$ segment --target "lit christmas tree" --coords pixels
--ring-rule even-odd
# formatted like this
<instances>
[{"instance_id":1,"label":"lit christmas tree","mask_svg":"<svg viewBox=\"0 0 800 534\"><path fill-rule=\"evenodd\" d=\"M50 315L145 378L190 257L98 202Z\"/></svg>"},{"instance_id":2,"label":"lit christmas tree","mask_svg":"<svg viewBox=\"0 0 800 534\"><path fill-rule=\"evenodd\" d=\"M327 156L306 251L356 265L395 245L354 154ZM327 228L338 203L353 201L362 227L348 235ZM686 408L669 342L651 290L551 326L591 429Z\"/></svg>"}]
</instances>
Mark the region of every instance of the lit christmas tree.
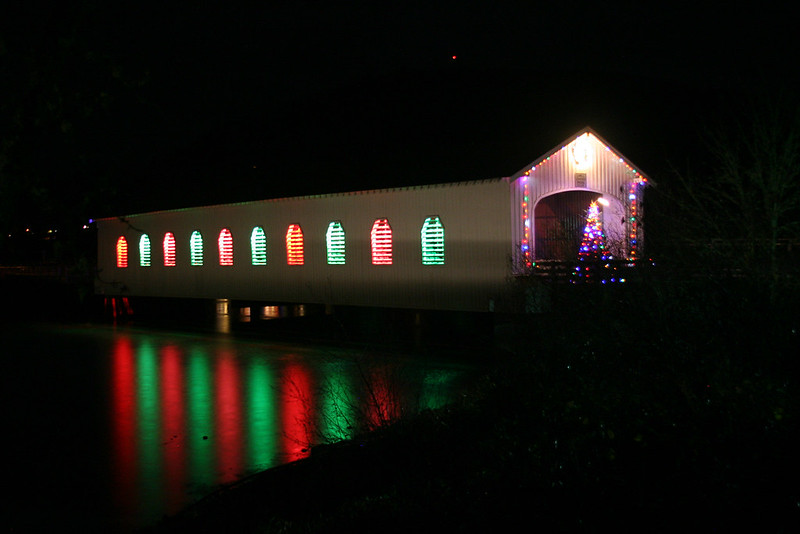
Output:
<instances>
[{"instance_id":1,"label":"lit christmas tree","mask_svg":"<svg viewBox=\"0 0 800 534\"><path fill-rule=\"evenodd\" d=\"M587 219L580 248L578 255L578 259L580 263L576 268L576 272L579 277L588 279L592 278L592 271L602 267L597 263L611 259L605 247L605 236L603 232L602 223L600 219L599 207L597 201L592 201L587 212Z\"/></svg>"}]
</instances>

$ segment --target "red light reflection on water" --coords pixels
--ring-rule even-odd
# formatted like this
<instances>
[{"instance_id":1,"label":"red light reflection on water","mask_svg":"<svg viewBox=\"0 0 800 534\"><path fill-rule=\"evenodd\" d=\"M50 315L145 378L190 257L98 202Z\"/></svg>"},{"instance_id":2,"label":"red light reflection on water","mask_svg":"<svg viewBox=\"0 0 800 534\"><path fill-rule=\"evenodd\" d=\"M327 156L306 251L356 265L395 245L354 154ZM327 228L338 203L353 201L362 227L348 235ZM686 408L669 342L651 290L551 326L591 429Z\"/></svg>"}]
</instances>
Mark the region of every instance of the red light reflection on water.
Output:
<instances>
[{"instance_id":1,"label":"red light reflection on water","mask_svg":"<svg viewBox=\"0 0 800 534\"><path fill-rule=\"evenodd\" d=\"M313 396L310 373L306 367L296 362L291 362L285 367L282 381L283 389L281 396L281 412L283 432L283 446L287 461L294 461L308 456L310 452L308 448L314 432L310 422L314 420L311 413Z\"/></svg>"},{"instance_id":2,"label":"red light reflection on water","mask_svg":"<svg viewBox=\"0 0 800 534\"><path fill-rule=\"evenodd\" d=\"M366 413L368 423L373 430L394 421L401 415L401 407L396 385L391 384L392 369L388 367L377 367L369 370L365 386L367 390L364 396L365 404L362 408Z\"/></svg>"},{"instance_id":3,"label":"red light reflection on water","mask_svg":"<svg viewBox=\"0 0 800 534\"><path fill-rule=\"evenodd\" d=\"M186 422L184 387L184 370L182 364L182 356L178 348L171 345L162 347L160 364L161 370L161 381L162 443L164 443L164 482L166 486L165 494L169 502L169 511L177 511L183 504L182 500L178 498L186 481L186 456L185 449L182 445Z\"/></svg>"},{"instance_id":4,"label":"red light reflection on water","mask_svg":"<svg viewBox=\"0 0 800 534\"><path fill-rule=\"evenodd\" d=\"M227 351L221 351L217 354L216 381L216 438L217 460L223 483L231 482L243 471L242 458L242 449L243 445L242 434L242 407L240 393L242 387L239 369L234 355Z\"/></svg>"},{"instance_id":5,"label":"red light reflection on water","mask_svg":"<svg viewBox=\"0 0 800 534\"><path fill-rule=\"evenodd\" d=\"M111 357L111 427L112 459L115 478L114 489L116 505L123 513L126 518L131 515L136 502L137 456L136 444L137 424L136 385L136 370L134 350L130 339L124 336L118 336L113 347Z\"/></svg>"},{"instance_id":6,"label":"red light reflection on water","mask_svg":"<svg viewBox=\"0 0 800 534\"><path fill-rule=\"evenodd\" d=\"M159 342L157 337L117 334L112 342L110 376L112 468L114 477L114 492L122 525L135 528L153 522L165 514L171 514L220 485L229 483L254 470L307 457L319 431L341 439L364 416L368 427L378 427L398 417L408 392L398 385L396 368L377 365L360 371L346 364L309 366L300 356L268 353L257 361L238 352L235 345L206 351L201 344L187 348L175 341Z\"/></svg>"}]
</instances>

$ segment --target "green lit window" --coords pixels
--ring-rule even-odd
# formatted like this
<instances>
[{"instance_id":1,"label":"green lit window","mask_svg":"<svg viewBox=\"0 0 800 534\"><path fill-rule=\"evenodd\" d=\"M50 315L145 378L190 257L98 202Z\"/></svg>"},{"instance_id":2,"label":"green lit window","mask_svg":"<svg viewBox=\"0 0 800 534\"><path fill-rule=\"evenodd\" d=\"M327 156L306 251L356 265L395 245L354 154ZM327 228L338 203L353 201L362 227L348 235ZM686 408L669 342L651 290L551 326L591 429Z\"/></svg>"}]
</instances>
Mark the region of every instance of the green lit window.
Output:
<instances>
[{"instance_id":1,"label":"green lit window","mask_svg":"<svg viewBox=\"0 0 800 534\"><path fill-rule=\"evenodd\" d=\"M233 266L233 243L231 231L224 227L220 232L218 239L219 257L219 264L222 266Z\"/></svg>"},{"instance_id":2,"label":"green lit window","mask_svg":"<svg viewBox=\"0 0 800 534\"><path fill-rule=\"evenodd\" d=\"M117 241L116 248L116 252L117 268L128 268L128 247L126 238L124 236L120 236Z\"/></svg>"},{"instance_id":3,"label":"green lit window","mask_svg":"<svg viewBox=\"0 0 800 534\"><path fill-rule=\"evenodd\" d=\"M196 229L192 234L190 240L190 262L192 266L203 266L203 239L201 233Z\"/></svg>"},{"instance_id":4,"label":"green lit window","mask_svg":"<svg viewBox=\"0 0 800 534\"><path fill-rule=\"evenodd\" d=\"M341 224L339 221L331 221L326 232L327 254L327 263L331 265L341 265L345 264L345 233Z\"/></svg>"},{"instance_id":5,"label":"green lit window","mask_svg":"<svg viewBox=\"0 0 800 534\"><path fill-rule=\"evenodd\" d=\"M421 231L421 238L422 260L423 265L442 265L445 263L444 232L444 228L438 215L426 218Z\"/></svg>"},{"instance_id":6,"label":"green lit window","mask_svg":"<svg viewBox=\"0 0 800 534\"><path fill-rule=\"evenodd\" d=\"M263 228L257 226L252 229L250 240L251 246L251 251L252 265L267 265L267 260L266 237Z\"/></svg>"},{"instance_id":7,"label":"green lit window","mask_svg":"<svg viewBox=\"0 0 800 534\"><path fill-rule=\"evenodd\" d=\"M139 252L140 266L145 267L151 266L151 245L149 237L147 234L143 234L140 238L139 243Z\"/></svg>"}]
</instances>

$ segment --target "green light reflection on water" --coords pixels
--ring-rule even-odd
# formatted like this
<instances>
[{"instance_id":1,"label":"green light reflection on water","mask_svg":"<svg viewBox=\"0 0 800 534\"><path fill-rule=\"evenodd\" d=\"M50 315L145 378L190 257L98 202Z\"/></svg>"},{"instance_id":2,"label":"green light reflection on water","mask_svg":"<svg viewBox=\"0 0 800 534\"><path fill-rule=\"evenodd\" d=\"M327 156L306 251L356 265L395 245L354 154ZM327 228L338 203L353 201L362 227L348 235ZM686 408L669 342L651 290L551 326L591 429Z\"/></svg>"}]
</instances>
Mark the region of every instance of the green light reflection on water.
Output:
<instances>
[{"instance_id":1,"label":"green light reflection on water","mask_svg":"<svg viewBox=\"0 0 800 534\"><path fill-rule=\"evenodd\" d=\"M275 404L274 372L265 361L253 358L250 362L250 368L247 377L247 396L248 402L246 419L249 423L248 438L249 463L253 468L258 469L271 466L274 462L276 447L276 427L277 412Z\"/></svg>"},{"instance_id":2,"label":"green light reflection on water","mask_svg":"<svg viewBox=\"0 0 800 534\"><path fill-rule=\"evenodd\" d=\"M187 366L187 438L188 460L189 469L193 479L200 487L211 487L216 482L214 476L214 451L208 436L213 435L214 415L213 396L214 388L210 356L199 347L194 347L189 351Z\"/></svg>"},{"instance_id":3,"label":"green light reflection on water","mask_svg":"<svg viewBox=\"0 0 800 534\"><path fill-rule=\"evenodd\" d=\"M453 402L453 390L459 373L453 370L441 369L432 369L424 372L420 394L420 409L436 409L440 408L449 402Z\"/></svg>"},{"instance_id":4,"label":"green light reflection on water","mask_svg":"<svg viewBox=\"0 0 800 534\"><path fill-rule=\"evenodd\" d=\"M139 452L140 474L140 494L150 497L141 501L142 506L147 506L147 510L140 511L144 515L150 515L158 512L157 505L163 493L162 474L163 455L160 444L161 428L161 411L159 369L157 353L150 339L143 339L137 351L137 398L139 426L138 438L140 443L137 448Z\"/></svg>"},{"instance_id":5,"label":"green light reflection on water","mask_svg":"<svg viewBox=\"0 0 800 534\"><path fill-rule=\"evenodd\" d=\"M318 401L319 405L318 428L322 441L331 442L348 439L353 433L356 415L356 407L350 375L344 362L331 362L321 366L321 374L324 378L320 388Z\"/></svg>"}]
</instances>

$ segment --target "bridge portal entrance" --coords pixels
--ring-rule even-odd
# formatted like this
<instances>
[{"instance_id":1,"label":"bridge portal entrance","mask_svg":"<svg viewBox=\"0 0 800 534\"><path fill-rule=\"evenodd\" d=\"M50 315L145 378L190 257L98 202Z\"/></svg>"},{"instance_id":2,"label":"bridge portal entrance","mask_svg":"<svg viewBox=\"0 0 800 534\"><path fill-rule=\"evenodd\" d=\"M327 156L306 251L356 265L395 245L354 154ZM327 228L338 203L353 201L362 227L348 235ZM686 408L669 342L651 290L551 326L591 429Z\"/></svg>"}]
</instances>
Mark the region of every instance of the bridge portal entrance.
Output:
<instances>
[{"instance_id":1,"label":"bridge portal entrance","mask_svg":"<svg viewBox=\"0 0 800 534\"><path fill-rule=\"evenodd\" d=\"M586 220L586 214L590 203L597 200L601 194L589 191L567 191L548 196L540 200L535 207L534 216L534 234L535 238L534 255L536 260L548 260L567 261L576 260Z\"/></svg>"},{"instance_id":2,"label":"bridge portal entrance","mask_svg":"<svg viewBox=\"0 0 800 534\"><path fill-rule=\"evenodd\" d=\"M534 259L539 260L574 261L577 259L586 222L587 212L590 204L598 200L608 250L615 258L622 258L626 256L624 233L625 206L616 198L605 196L597 192L582 190L571 190L550 195L543 198L536 204L534 212Z\"/></svg>"}]
</instances>

